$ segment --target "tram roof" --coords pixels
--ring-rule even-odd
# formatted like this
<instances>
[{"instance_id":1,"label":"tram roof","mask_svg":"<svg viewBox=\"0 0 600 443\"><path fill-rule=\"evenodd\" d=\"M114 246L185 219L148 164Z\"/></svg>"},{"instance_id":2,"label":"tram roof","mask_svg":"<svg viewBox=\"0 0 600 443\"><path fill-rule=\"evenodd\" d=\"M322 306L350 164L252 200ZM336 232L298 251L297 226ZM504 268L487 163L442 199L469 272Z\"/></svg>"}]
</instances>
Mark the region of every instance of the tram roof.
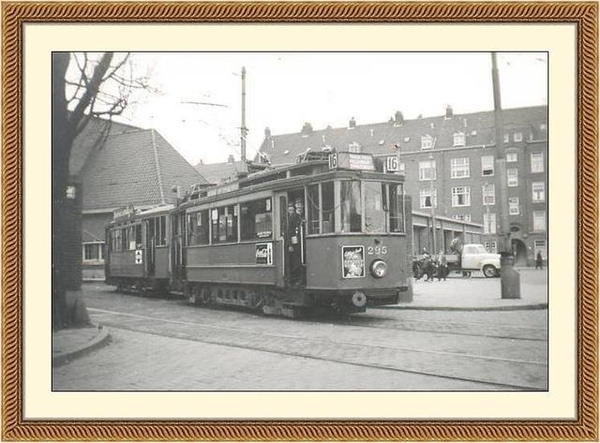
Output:
<instances>
[{"instance_id":1,"label":"tram roof","mask_svg":"<svg viewBox=\"0 0 600 443\"><path fill-rule=\"evenodd\" d=\"M226 197L235 197L255 192L259 190L281 190L313 183L317 180L322 181L337 178L355 179L359 178L379 180L383 179L393 182L404 182L404 175L354 169L329 169L329 160L308 160L292 165L275 168L267 168L261 171L252 173L247 176L208 188L199 198L192 198L182 203L181 207L186 208L201 203L219 200Z\"/></svg>"}]
</instances>

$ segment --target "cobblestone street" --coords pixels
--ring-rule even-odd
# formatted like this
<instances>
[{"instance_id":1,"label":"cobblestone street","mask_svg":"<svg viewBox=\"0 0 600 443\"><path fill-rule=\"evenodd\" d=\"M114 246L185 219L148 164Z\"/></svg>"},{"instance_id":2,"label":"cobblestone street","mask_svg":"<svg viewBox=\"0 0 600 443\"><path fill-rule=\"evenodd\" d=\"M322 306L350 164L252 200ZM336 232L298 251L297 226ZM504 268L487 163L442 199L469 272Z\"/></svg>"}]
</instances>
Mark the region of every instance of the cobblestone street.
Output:
<instances>
[{"instance_id":1,"label":"cobblestone street","mask_svg":"<svg viewBox=\"0 0 600 443\"><path fill-rule=\"evenodd\" d=\"M86 303L93 322L109 326L111 342L106 346L53 370L53 386L55 390L90 391L337 391L379 390L388 391L413 390L512 390L520 387L543 388L547 363L547 311L543 309L505 311L501 310L422 310L395 308L373 309L366 313L345 318L296 321L259 315L243 311L206 309L189 306L186 301L158 299L117 293L113 288L99 284L85 285ZM418 283L415 298L459 297L468 286L479 290L499 284L497 279L456 279L443 283ZM524 285L546 293L539 274L529 274ZM489 296L482 294L481 304Z\"/></svg>"}]
</instances>

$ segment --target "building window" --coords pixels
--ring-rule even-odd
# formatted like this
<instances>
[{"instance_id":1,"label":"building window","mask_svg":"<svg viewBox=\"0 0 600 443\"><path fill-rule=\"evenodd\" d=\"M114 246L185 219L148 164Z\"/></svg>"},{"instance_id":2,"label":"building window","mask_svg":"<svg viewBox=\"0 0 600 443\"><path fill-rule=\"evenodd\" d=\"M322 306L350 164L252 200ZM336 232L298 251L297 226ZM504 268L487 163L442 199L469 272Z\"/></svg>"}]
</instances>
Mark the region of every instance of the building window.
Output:
<instances>
[{"instance_id":1,"label":"building window","mask_svg":"<svg viewBox=\"0 0 600 443\"><path fill-rule=\"evenodd\" d=\"M536 232L542 232L546 230L546 224L545 211L533 211L533 230Z\"/></svg>"},{"instance_id":2,"label":"building window","mask_svg":"<svg viewBox=\"0 0 600 443\"><path fill-rule=\"evenodd\" d=\"M494 213L489 213L487 212L483 214L484 235L485 234L495 234L496 232L496 214Z\"/></svg>"},{"instance_id":3,"label":"building window","mask_svg":"<svg viewBox=\"0 0 600 443\"><path fill-rule=\"evenodd\" d=\"M505 133L503 137L504 143L508 143L510 139L509 138L509 134L507 133Z\"/></svg>"},{"instance_id":4,"label":"building window","mask_svg":"<svg viewBox=\"0 0 600 443\"><path fill-rule=\"evenodd\" d=\"M497 253L497 241L485 241L484 244L484 246L487 252L490 253Z\"/></svg>"},{"instance_id":5,"label":"building window","mask_svg":"<svg viewBox=\"0 0 600 443\"><path fill-rule=\"evenodd\" d=\"M454 219L467 222L471 222L472 220L471 214L456 214L451 217Z\"/></svg>"},{"instance_id":6,"label":"building window","mask_svg":"<svg viewBox=\"0 0 600 443\"><path fill-rule=\"evenodd\" d=\"M493 176L494 174L494 157L492 156L484 156L481 158L482 170L482 176Z\"/></svg>"},{"instance_id":7,"label":"building window","mask_svg":"<svg viewBox=\"0 0 600 443\"><path fill-rule=\"evenodd\" d=\"M360 153L362 152L362 148L360 144L357 142L350 142L348 145L348 151L354 153Z\"/></svg>"},{"instance_id":8,"label":"building window","mask_svg":"<svg viewBox=\"0 0 600 443\"><path fill-rule=\"evenodd\" d=\"M433 189L433 193L431 189L420 189L420 208L428 208L437 207L437 189Z\"/></svg>"},{"instance_id":9,"label":"building window","mask_svg":"<svg viewBox=\"0 0 600 443\"><path fill-rule=\"evenodd\" d=\"M436 180L436 165L434 160L430 160L428 161L423 161L419 162L419 178L421 181L428 180Z\"/></svg>"},{"instance_id":10,"label":"building window","mask_svg":"<svg viewBox=\"0 0 600 443\"><path fill-rule=\"evenodd\" d=\"M509 214L512 215L518 215L520 214L519 203L519 198L517 197L510 197L508 198L509 208Z\"/></svg>"},{"instance_id":11,"label":"building window","mask_svg":"<svg viewBox=\"0 0 600 443\"><path fill-rule=\"evenodd\" d=\"M426 135L421 137L421 149L424 150L429 150L433 148L433 137L428 135Z\"/></svg>"},{"instance_id":12,"label":"building window","mask_svg":"<svg viewBox=\"0 0 600 443\"><path fill-rule=\"evenodd\" d=\"M85 262L103 263L104 259L103 251L103 247L104 243L95 242L93 243L85 243L81 246L83 246L83 261Z\"/></svg>"},{"instance_id":13,"label":"building window","mask_svg":"<svg viewBox=\"0 0 600 443\"><path fill-rule=\"evenodd\" d=\"M539 152L540 153L531 153L531 173L540 173L544 172L544 168L543 153Z\"/></svg>"},{"instance_id":14,"label":"building window","mask_svg":"<svg viewBox=\"0 0 600 443\"><path fill-rule=\"evenodd\" d=\"M470 187L466 186L459 187L452 187L452 207L470 206Z\"/></svg>"},{"instance_id":15,"label":"building window","mask_svg":"<svg viewBox=\"0 0 600 443\"><path fill-rule=\"evenodd\" d=\"M454 133L453 138L453 145L454 147L461 146L465 146L466 142L465 139L465 134L460 132L456 133Z\"/></svg>"},{"instance_id":16,"label":"building window","mask_svg":"<svg viewBox=\"0 0 600 443\"><path fill-rule=\"evenodd\" d=\"M518 160L518 154L515 152L508 152L510 153L506 153L506 162L517 162Z\"/></svg>"},{"instance_id":17,"label":"building window","mask_svg":"<svg viewBox=\"0 0 600 443\"><path fill-rule=\"evenodd\" d=\"M451 178L466 178L470 177L469 158L451 158Z\"/></svg>"},{"instance_id":18,"label":"building window","mask_svg":"<svg viewBox=\"0 0 600 443\"><path fill-rule=\"evenodd\" d=\"M484 184L482 189L483 201L483 205L495 205L495 185L493 184Z\"/></svg>"},{"instance_id":19,"label":"building window","mask_svg":"<svg viewBox=\"0 0 600 443\"><path fill-rule=\"evenodd\" d=\"M514 187L518 186L518 181L519 183L518 176L518 169L516 168L509 168L511 169L507 169L507 186L510 187Z\"/></svg>"},{"instance_id":20,"label":"building window","mask_svg":"<svg viewBox=\"0 0 600 443\"><path fill-rule=\"evenodd\" d=\"M516 142L521 142L523 140L523 136L522 132L515 132L513 136L513 140Z\"/></svg>"},{"instance_id":21,"label":"building window","mask_svg":"<svg viewBox=\"0 0 600 443\"><path fill-rule=\"evenodd\" d=\"M240 204L240 232L241 240L248 240L272 238L272 210L270 197ZM308 225L310 226L313 219L313 201L309 196L308 215ZM317 224L318 222L318 192L316 199L317 207Z\"/></svg>"},{"instance_id":22,"label":"building window","mask_svg":"<svg viewBox=\"0 0 600 443\"><path fill-rule=\"evenodd\" d=\"M535 202L544 202L545 200L545 186L544 182L533 182L532 185L532 201Z\"/></svg>"}]
</instances>

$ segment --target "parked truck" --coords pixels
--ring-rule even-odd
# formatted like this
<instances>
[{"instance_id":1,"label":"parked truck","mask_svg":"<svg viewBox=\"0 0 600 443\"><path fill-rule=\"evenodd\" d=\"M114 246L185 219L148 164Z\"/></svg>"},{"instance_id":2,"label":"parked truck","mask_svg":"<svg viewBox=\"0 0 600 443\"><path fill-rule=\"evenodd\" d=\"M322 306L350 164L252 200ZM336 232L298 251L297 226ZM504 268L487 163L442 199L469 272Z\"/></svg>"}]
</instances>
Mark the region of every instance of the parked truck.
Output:
<instances>
[{"instance_id":1,"label":"parked truck","mask_svg":"<svg viewBox=\"0 0 600 443\"><path fill-rule=\"evenodd\" d=\"M492 253L487 252L484 246L480 244L465 244L462 248L461 254L452 254L446 255L446 258L449 272L454 271L467 272L480 271L488 278L500 276L500 254Z\"/></svg>"}]
</instances>

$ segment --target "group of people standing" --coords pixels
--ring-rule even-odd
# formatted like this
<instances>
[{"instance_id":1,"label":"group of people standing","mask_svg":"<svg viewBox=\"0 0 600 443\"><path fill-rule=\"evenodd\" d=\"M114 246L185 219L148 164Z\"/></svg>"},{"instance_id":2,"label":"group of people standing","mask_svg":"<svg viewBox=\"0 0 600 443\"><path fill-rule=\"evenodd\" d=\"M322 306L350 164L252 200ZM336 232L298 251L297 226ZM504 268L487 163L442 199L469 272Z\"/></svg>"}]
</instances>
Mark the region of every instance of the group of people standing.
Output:
<instances>
[{"instance_id":1,"label":"group of people standing","mask_svg":"<svg viewBox=\"0 0 600 443\"><path fill-rule=\"evenodd\" d=\"M449 272L448 269L447 257L441 249L437 255L431 256L428 252L426 248L422 248L422 253L418 260L413 263L413 271L415 279L418 280L422 277L424 277L426 281L433 281L436 276L439 282L443 279L445 281Z\"/></svg>"}]
</instances>

